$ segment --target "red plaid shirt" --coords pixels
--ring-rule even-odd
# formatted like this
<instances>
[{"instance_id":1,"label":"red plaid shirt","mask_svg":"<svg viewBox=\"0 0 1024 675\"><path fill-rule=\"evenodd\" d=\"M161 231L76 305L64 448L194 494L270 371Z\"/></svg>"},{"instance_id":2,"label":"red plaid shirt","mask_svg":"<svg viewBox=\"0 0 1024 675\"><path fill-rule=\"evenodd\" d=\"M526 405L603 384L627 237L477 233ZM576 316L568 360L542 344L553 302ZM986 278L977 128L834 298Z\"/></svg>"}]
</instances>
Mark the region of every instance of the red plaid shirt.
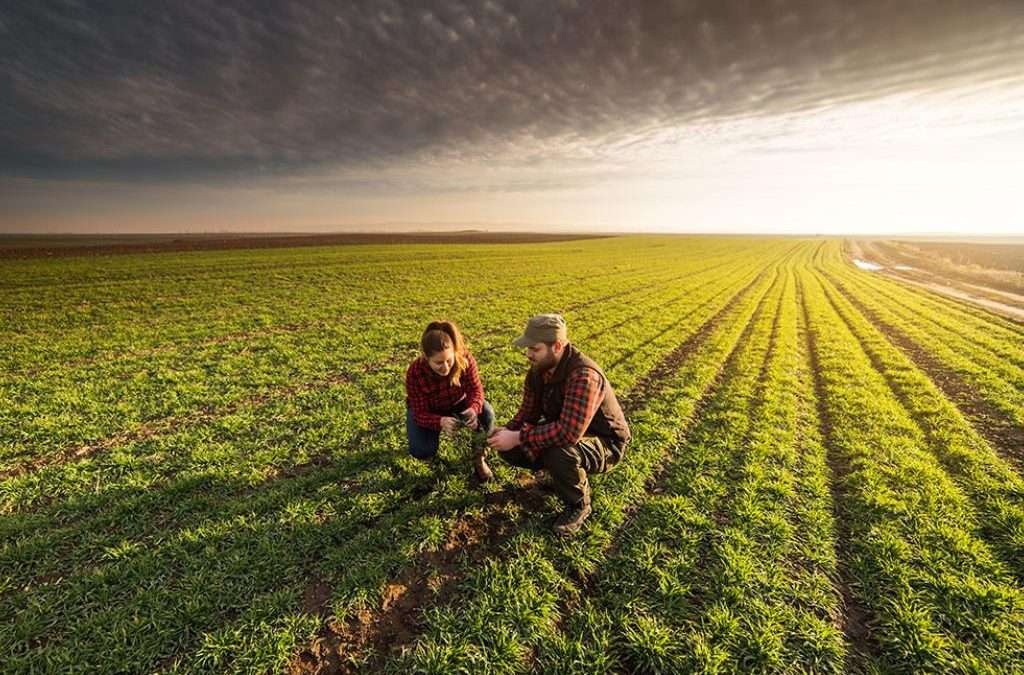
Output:
<instances>
[{"instance_id":1,"label":"red plaid shirt","mask_svg":"<svg viewBox=\"0 0 1024 675\"><path fill-rule=\"evenodd\" d=\"M559 418L538 424L531 424L526 420L539 418L541 414L538 401L528 385L524 386L523 401L516 415L506 426L507 429L520 431L521 446L536 460L543 449L555 447L563 448L572 446L581 439L600 405L603 382L602 376L590 368L577 368L570 372L566 378L563 404ZM553 369L543 374L544 381L548 383L553 373Z\"/></svg>"},{"instance_id":2,"label":"red plaid shirt","mask_svg":"<svg viewBox=\"0 0 1024 675\"><path fill-rule=\"evenodd\" d=\"M467 366L460 378L460 385L450 385L448 378L436 374L422 356L411 363L406 372L406 399L408 406L412 409L415 423L421 427L440 430L440 420L442 416L450 416L454 412L460 412L468 408L480 415L484 399L484 392L475 359L471 354L467 354Z\"/></svg>"}]
</instances>

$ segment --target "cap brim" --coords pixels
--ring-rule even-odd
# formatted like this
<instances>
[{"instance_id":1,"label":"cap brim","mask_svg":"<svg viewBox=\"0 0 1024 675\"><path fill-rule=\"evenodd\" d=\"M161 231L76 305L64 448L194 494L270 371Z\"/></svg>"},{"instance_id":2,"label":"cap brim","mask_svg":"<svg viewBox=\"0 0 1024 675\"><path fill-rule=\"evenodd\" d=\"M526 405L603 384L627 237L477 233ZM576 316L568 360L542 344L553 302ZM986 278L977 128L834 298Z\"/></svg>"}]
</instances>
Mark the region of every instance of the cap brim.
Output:
<instances>
[{"instance_id":1,"label":"cap brim","mask_svg":"<svg viewBox=\"0 0 1024 675\"><path fill-rule=\"evenodd\" d=\"M531 346L535 343L533 340L524 334L515 339L512 343L514 347L526 348Z\"/></svg>"}]
</instances>

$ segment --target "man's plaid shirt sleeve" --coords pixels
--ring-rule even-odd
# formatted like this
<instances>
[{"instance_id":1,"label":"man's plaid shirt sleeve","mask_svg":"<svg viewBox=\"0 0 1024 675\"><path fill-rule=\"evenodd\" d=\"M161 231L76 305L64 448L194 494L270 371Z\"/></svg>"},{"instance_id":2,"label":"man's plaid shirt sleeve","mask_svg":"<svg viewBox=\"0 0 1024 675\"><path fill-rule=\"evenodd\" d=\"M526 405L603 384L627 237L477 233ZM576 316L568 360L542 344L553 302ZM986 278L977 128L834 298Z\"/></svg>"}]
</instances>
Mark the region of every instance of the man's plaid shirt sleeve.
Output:
<instances>
[{"instance_id":1,"label":"man's plaid shirt sleeve","mask_svg":"<svg viewBox=\"0 0 1024 675\"><path fill-rule=\"evenodd\" d=\"M441 415L430 412L429 407L429 386L418 363L414 361L406 373L406 387L407 401L413 413L414 420L416 425L428 429L440 430Z\"/></svg>"},{"instance_id":2,"label":"man's plaid shirt sleeve","mask_svg":"<svg viewBox=\"0 0 1024 675\"><path fill-rule=\"evenodd\" d=\"M521 434L521 445L533 458L537 458L543 449L556 447L560 448L572 446L582 438L600 404L603 385L602 377L591 368L576 368L567 378L562 409L558 419L547 423L523 430Z\"/></svg>"}]
</instances>

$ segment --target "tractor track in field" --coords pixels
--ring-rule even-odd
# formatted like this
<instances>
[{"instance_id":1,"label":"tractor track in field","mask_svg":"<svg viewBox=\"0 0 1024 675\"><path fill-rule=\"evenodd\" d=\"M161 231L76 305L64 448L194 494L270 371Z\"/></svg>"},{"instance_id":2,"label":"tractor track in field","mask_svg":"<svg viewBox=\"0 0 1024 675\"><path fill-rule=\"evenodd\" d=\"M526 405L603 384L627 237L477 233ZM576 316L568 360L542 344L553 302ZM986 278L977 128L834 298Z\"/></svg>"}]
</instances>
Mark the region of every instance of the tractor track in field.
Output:
<instances>
[{"instance_id":1,"label":"tractor track in field","mask_svg":"<svg viewBox=\"0 0 1024 675\"><path fill-rule=\"evenodd\" d=\"M831 476L829 483L833 507L833 521L835 525L835 556L837 563L837 577L833 580L841 600L840 615L836 617L836 628L841 631L849 648L844 666L845 672L861 672L859 666L878 655L878 649L870 628L870 613L861 603L853 591L853 577L848 565L850 554L846 542L851 541L851 532L844 505L850 495L845 483L851 471L849 461L832 450L833 424L825 403L826 395L818 358L817 337L809 319L809 310L803 287L804 281L798 277L796 290L798 306L802 312L802 320L806 342L806 356L810 362L810 369L813 376L813 393L818 418L819 432L826 455L826 460Z\"/></svg>"},{"instance_id":2,"label":"tractor track in field","mask_svg":"<svg viewBox=\"0 0 1024 675\"><path fill-rule=\"evenodd\" d=\"M374 610L366 610L344 622L326 622L316 639L291 660L289 673L322 675L355 672L353 662L368 659L371 666L380 666L382 657L394 656L414 643L422 631L421 618L424 605L444 604L453 601L459 583L464 579L464 563L493 557L514 532L518 521L510 516L507 506L512 502L525 511L537 511L547 497L532 477L525 477L518 482L519 487L492 492L484 496L486 507L483 515L463 515L451 529L443 549L426 553L386 588L381 606ZM624 396L622 406L628 415L662 390L661 380L669 377L690 354L701 345L729 312L764 275L764 270L736 293L732 299L693 334L660 361L633 388L641 387L642 394ZM314 591L323 581L314 578L306 595L324 597L326 593ZM325 601L310 612L324 617L327 613Z\"/></svg>"},{"instance_id":3,"label":"tractor track in field","mask_svg":"<svg viewBox=\"0 0 1024 675\"><path fill-rule=\"evenodd\" d=\"M1002 456L1019 468L1024 460L1024 429L1006 418L1005 414L993 405L976 394L974 388L930 353L897 328L886 322L846 289L840 282L835 287L871 324L913 364L926 375L938 388L972 423L973 428ZM878 371L878 364L874 364Z\"/></svg>"}]
</instances>

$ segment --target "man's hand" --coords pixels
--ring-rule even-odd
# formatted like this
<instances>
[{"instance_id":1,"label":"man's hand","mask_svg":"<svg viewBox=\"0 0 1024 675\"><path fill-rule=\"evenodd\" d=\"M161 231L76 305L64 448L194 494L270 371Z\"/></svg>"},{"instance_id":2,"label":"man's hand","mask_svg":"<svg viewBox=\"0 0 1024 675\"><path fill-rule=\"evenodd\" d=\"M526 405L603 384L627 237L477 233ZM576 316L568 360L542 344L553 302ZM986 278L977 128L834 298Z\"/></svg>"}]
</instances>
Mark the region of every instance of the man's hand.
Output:
<instances>
[{"instance_id":1,"label":"man's hand","mask_svg":"<svg viewBox=\"0 0 1024 675\"><path fill-rule=\"evenodd\" d=\"M520 432L509 430L501 426L493 432L488 439L488 443L491 448L500 451L508 451L520 445Z\"/></svg>"},{"instance_id":2,"label":"man's hand","mask_svg":"<svg viewBox=\"0 0 1024 675\"><path fill-rule=\"evenodd\" d=\"M479 429L478 415L470 408L468 408L461 412L460 415L464 424L471 429L475 431Z\"/></svg>"},{"instance_id":3,"label":"man's hand","mask_svg":"<svg viewBox=\"0 0 1024 675\"><path fill-rule=\"evenodd\" d=\"M454 417L445 417L441 417L440 424L442 432L449 436L453 436L456 432L460 421Z\"/></svg>"}]
</instances>

